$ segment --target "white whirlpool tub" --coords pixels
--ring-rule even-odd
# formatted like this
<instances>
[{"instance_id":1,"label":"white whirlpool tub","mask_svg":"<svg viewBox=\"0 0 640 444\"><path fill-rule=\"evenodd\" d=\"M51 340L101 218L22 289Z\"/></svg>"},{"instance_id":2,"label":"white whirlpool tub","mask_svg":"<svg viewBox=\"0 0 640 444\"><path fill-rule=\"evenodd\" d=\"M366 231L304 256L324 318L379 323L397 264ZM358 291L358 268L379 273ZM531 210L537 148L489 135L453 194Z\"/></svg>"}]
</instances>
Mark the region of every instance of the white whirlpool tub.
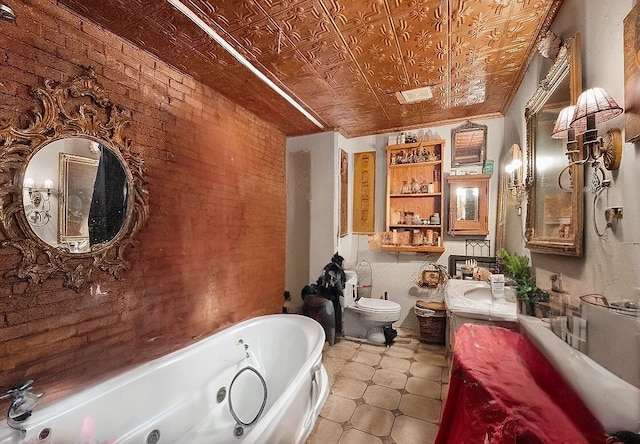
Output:
<instances>
[{"instance_id":1,"label":"white whirlpool tub","mask_svg":"<svg viewBox=\"0 0 640 444\"><path fill-rule=\"evenodd\" d=\"M257 317L237 324L186 347L46 406L46 393L30 418L20 424L24 431L12 430L4 420L0 426L0 444L67 444L184 443L293 444L302 443L307 439L328 396L329 381L321 360L325 336L321 325L307 317L289 314Z\"/></svg>"}]
</instances>

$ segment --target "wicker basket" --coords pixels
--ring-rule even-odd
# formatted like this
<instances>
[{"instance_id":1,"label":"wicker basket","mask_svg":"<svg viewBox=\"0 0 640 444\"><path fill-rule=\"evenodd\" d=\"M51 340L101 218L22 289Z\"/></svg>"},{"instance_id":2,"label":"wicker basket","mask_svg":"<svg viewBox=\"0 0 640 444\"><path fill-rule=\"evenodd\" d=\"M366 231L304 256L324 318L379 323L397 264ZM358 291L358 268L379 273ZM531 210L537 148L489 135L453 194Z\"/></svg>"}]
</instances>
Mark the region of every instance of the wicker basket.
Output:
<instances>
[{"instance_id":1,"label":"wicker basket","mask_svg":"<svg viewBox=\"0 0 640 444\"><path fill-rule=\"evenodd\" d=\"M420 339L422 342L444 344L446 335L446 305L442 302L433 302L417 301L414 309L417 316L420 328Z\"/></svg>"}]
</instances>

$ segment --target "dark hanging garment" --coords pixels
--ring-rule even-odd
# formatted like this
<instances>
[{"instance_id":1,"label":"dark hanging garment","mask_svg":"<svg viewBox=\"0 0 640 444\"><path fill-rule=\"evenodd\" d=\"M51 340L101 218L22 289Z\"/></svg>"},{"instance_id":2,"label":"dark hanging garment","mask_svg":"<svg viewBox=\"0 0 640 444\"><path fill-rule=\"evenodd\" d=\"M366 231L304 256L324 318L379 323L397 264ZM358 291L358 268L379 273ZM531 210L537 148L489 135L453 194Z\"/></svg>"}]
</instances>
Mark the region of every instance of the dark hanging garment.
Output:
<instances>
[{"instance_id":1,"label":"dark hanging garment","mask_svg":"<svg viewBox=\"0 0 640 444\"><path fill-rule=\"evenodd\" d=\"M117 156L107 147L100 145L101 155L97 170L89 216L89 232L90 244L94 245L112 240L119 232L123 224L126 214L128 189L126 172Z\"/></svg>"}]
</instances>

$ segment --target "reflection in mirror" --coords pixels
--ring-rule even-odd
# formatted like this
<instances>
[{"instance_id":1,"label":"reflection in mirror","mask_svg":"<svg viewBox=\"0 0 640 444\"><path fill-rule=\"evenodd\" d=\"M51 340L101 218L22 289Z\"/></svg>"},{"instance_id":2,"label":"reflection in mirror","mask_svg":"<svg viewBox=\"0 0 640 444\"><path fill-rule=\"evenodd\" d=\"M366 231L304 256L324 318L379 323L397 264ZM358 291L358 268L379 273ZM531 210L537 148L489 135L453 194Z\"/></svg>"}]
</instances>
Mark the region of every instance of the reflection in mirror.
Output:
<instances>
[{"instance_id":1,"label":"reflection in mirror","mask_svg":"<svg viewBox=\"0 0 640 444\"><path fill-rule=\"evenodd\" d=\"M485 159L486 151L487 126L475 124L470 121L451 130L452 136L452 168L470 165L482 165Z\"/></svg>"},{"instance_id":2,"label":"reflection in mirror","mask_svg":"<svg viewBox=\"0 0 640 444\"><path fill-rule=\"evenodd\" d=\"M568 78L565 78L560 86L550 98L548 103L537 114L537 123L535 131L536 149L535 161L536 189L537 206L535 223L536 231L540 237L551 239L568 239L573 237L575 233L575 224L571 217L572 203L572 191L563 189L558 184L558 177L566 165L566 158L562 155L564 147L561 140L549 138L556 119L564 104L553 100L569 99Z\"/></svg>"},{"instance_id":3,"label":"reflection in mirror","mask_svg":"<svg viewBox=\"0 0 640 444\"><path fill-rule=\"evenodd\" d=\"M73 253L89 252L91 247L113 239L121 229L127 207L128 184L124 167L113 151L104 144L89 139L77 137L59 139L44 146L32 157L26 169L23 184L23 201L27 220L32 230L39 238L50 246L64 248ZM42 189L34 188L35 183L43 183ZM55 183L49 178L56 178Z\"/></svg>"},{"instance_id":4,"label":"reflection in mirror","mask_svg":"<svg viewBox=\"0 0 640 444\"><path fill-rule=\"evenodd\" d=\"M521 248L524 237L524 230L522 216L522 205L527 197L527 190L523 176L523 154L519 145L514 142L509 149L503 152L499 161L499 177L496 225L496 252L504 248L508 251L517 251Z\"/></svg>"},{"instance_id":5,"label":"reflection in mirror","mask_svg":"<svg viewBox=\"0 0 640 444\"><path fill-rule=\"evenodd\" d=\"M560 172L568 165L562 140L551 137L556 119L563 108L575 102L581 90L580 42L578 34L575 37L565 42L547 76L542 82L534 95L527 104L525 113L527 128L527 183L529 190L529 198L527 214L526 246L529 250L544 253L578 256L582 255L583 223L583 165L573 165L569 172L574 187L564 188L559 182Z\"/></svg>"},{"instance_id":6,"label":"reflection in mirror","mask_svg":"<svg viewBox=\"0 0 640 444\"><path fill-rule=\"evenodd\" d=\"M457 201L457 207L456 216L458 221L475 221L479 220L479 203L478 205L479 188L475 187L471 188L465 188L461 187L456 189Z\"/></svg>"},{"instance_id":7,"label":"reflection in mirror","mask_svg":"<svg viewBox=\"0 0 640 444\"><path fill-rule=\"evenodd\" d=\"M30 284L40 283L57 273L65 275L65 285L77 290L90 283L94 271L101 270L117 277L130 266L124 255L134 243L133 238L146 222L149 209L143 161L132 149L131 142L123 133L130 120L130 113L109 100L91 68L87 68L83 74L64 84L45 79L43 88L35 88L31 95L42 102L40 110L34 110L14 121L26 122L20 126L11 121L0 128L0 227L4 236L3 247L13 247L22 253L22 262L7 274L25 280Z\"/></svg>"}]
</instances>

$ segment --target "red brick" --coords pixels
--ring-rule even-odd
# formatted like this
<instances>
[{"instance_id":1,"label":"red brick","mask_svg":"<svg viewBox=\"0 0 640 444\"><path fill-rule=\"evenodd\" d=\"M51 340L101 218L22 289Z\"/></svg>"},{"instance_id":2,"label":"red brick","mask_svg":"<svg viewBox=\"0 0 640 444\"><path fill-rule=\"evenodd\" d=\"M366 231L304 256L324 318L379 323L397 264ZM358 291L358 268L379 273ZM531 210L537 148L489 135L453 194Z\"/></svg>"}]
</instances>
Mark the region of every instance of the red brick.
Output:
<instances>
[{"instance_id":1,"label":"red brick","mask_svg":"<svg viewBox=\"0 0 640 444\"><path fill-rule=\"evenodd\" d=\"M110 374L185 346L195 338L210 334L234 322L262 314L280 312L284 287L285 201L284 163L286 138L277 129L190 77L50 0L15 4L20 21L3 28L0 73L3 83L0 99L0 117L16 119L37 104L29 94L30 87L41 86L43 76L62 82L80 73L79 64L92 64L110 100L134 113L127 133L135 152L142 153L146 165L151 217L138 235L136 247L128 252L132 267L119 280L100 270L93 277L107 295L94 295L88 287L77 292L63 287L64 277L58 273L54 278L30 287L16 278L0 279L0 326L0 386L9 386L24 379L35 378L39 389L61 395ZM0 249L0 274L14 269L20 262L19 251L9 247Z\"/></svg>"}]
</instances>

